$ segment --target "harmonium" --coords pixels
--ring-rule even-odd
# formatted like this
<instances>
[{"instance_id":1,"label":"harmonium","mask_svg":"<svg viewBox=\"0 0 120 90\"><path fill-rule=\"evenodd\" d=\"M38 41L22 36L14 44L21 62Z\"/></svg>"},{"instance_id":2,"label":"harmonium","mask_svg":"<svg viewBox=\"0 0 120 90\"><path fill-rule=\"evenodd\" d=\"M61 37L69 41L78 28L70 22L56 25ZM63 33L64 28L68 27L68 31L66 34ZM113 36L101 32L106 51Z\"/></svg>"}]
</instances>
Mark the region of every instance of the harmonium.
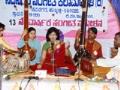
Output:
<instances>
[{"instance_id":1,"label":"harmonium","mask_svg":"<svg viewBox=\"0 0 120 90\"><path fill-rule=\"evenodd\" d=\"M93 77L97 76L101 77L105 77L106 75L110 70L110 68L109 67L105 67L97 66L96 61L97 60L88 60L88 58L82 58L80 64L80 68L83 74L84 75L88 77Z\"/></svg>"}]
</instances>

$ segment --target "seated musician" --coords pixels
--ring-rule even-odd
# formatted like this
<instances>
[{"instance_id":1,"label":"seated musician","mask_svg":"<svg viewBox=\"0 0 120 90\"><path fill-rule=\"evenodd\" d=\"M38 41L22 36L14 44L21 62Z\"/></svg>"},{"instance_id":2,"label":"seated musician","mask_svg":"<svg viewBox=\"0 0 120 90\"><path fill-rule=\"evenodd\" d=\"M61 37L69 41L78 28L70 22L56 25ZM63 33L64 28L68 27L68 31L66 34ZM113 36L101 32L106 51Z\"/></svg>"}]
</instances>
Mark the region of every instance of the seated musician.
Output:
<instances>
[{"instance_id":1,"label":"seated musician","mask_svg":"<svg viewBox=\"0 0 120 90\"><path fill-rule=\"evenodd\" d=\"M42 54L41 59L42 57L41 63L42 64L38 66L42 68L40 69L47 70L48 75L49 74L54 72L53 69L53 64L56 71L57 68L64 67L65 67L69 69L74 72L75 70L76 72L76 69L73 63L71 55L69 49L69 44L65 44L61 39L60 41L60 37L59 30L57 28L53 27L52 27L48 29L46 36L46 41L43 46L42 50Z\"/></svg>"},{"instance_id":2,"label":"seated musician","mask_svg":"<svg viewBox=\"0 0 120 90\"><path fill-rule=\"evenodd\" d=\"M115 34L114 41L114 46L115 47L111 48L111 56L112 58L116 56L118 52L118 48L120 47L120 32L118 32Z\"/></svg>"},{"instance_id":3,"label":"seated musician","mask_svg":"<svg viewBox=\"0 0 120 90\"><path fill-rule=\"evenodd\" d=\"M97 41L95 40L97 35L97 29L94 27L92 27L88 29L88 36L85 42L85 48L91 55L92 59L96 59L100 57L102 57L102 49L101 44ZM79 50L80 46L80 36L81 32L79 29L76 34L76 37L74 46L76 51Z\"/></svg>"},{"instance_id":4,"label":"seated musician","mask_svg":"<svg viewBox=\"0 0 120 90\"><path fill-rule=\"evenodd\" d=\"M120 64L120 50L119 52L120 48L120 32L119 32L115 34L114 41L114 46L111 50L111 56L112 58L101 59L97 59L97 64L100 66L106 67L110 67L119 66Z\"/></svg>"},{"instance_id":5,"label":"seated musician","mask_svg":"<svg viewBox=\"0 0 120 90\"><path fill-rule=\"evenodd\" d=\"M31 27L27 29L29 30L27 31L28 30L24 30L24 31L19 42L18 43L18 48L20 48L24 47L25 43L24 37L28 34L28 44L34 51L35 49L35 56L33 60L31 61L30 62L30 66L31 70L35 71L37 68L37 64L40 63L41 51L41 46L40 42L36 39L36 29L32 27Z\"/></svg>"},{"instance_id":6,"label":"seated musician","mask_svg":"<svg viewBox=\"0 0 120 90\"><path fill-rule=\"evenodd\" d=\"M106 67L110 68L109 73L108 71L106 77L109 79L115 79L119 81L120 71L119 73L120 69L120 32L118 32L115 34L114 41L114 46L111 50L111 57L113 58L108 58L108 57L105 59L97 59L97 65L99 66Z\"/></svg>"},{"instance_id":7,"label":"seated musician","mask_svg":"<svg viewBox=\"0 0 120 90\"><path fill-rule=\"evenodd\" d=\"M15 51L17 50L11 47L10 46L4 39L3 34L3 33L5 29L5 25L2 23L0 23L0 43L3 47L4 48L7 50L14 51Z\"/></svg>"}]
</instances>

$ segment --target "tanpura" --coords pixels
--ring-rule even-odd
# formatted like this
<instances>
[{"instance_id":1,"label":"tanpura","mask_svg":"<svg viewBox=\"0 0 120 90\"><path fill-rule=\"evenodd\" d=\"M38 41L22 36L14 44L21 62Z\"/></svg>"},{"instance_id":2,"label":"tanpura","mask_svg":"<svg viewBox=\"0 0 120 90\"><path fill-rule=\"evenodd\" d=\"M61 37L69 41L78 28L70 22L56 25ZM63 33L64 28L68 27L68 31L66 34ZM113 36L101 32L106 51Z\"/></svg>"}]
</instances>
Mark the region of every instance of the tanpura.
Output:
<instances>
[{"instance_id":1,"label":"tanpura","mask_svg":"<svg viewBox=\"0 0 120 90\"><path fill-rule=\"evenodd\" d=\"M27 33L24 37L24 39L25 45L21 48L20 49L23 55L26 53L30 54L29 55L30 60L33 60L34 59L36 54L35 55L35 50L29 46L28 42L29 38L29 36L28 31ZM29 18L28 13L28 0L24 0L24 30L28 29L28 18L29 20L28 16Z\"/></svg>"},{"instance_id":2,"label":"tanpura","mask_svg":"<svg viewBox=\"0 0 120 90\"><path fill-rule=\"evenodd\" d=\"M29 34L28 33L24 36L24 40L25 44L21 49L20 47L20 52L21 50L22 54L28 53L29 55L29 57L31 61L35 58L36 54L36 53L35 49L31 48L28 43L29 38Z\"/></svg>"},{"instance_id":3,"label":"tanpura","mask_svg":"<svg viewBox=\"0 0 120 90\"><path fill-rule=\"evenodd\" d=\"M81 70L85 76L87 72L87 75L90 74L94 73L93 72L93 70L92 65L90 61L91 59L91 55L85 48L85 41L86 33L87 19L88 4L88 0L82 0L82 17L81 20L82 18L81 23L81 29L82 30L78 31L78 35L76 36L79 36L75 38L78 39L76 41L78 45L77 44L77 48L75 45L76 52L77 51L74 57L74 62L75 60L76 65L78 68L78 74L79 74Z\"/></svg>"}]
</instances>

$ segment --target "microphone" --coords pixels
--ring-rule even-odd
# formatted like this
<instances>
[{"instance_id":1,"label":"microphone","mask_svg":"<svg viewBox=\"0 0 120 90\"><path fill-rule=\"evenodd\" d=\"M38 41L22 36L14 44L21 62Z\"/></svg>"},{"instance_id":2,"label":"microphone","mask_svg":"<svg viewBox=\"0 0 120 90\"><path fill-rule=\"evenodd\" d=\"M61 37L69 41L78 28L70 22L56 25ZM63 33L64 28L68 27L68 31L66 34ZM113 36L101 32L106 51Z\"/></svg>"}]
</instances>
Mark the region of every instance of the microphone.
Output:
<instances>
[{"instance_id":1,"label":"microphone","mask_svg":"<svg viewBox=\"0 0 120 90\"><path fill-rule=\"evenodd\" d=\"M37 76L30 76L28 77L24 77L24 79L30 79L31 80L32 79L39 80L39 77Z\"/></svg>"},{"instance_id":2,"label":"microphone","mask_svg":"<svg viewBox=\"0 0 120 90\"><path fill-rule=\"evenodd\" d=\"M50 53L52 53L51 58L51 63L55 62L54 61L54 42L51 42L51 48L52 52Z\"/></svg>"},{"instance_id":3,"label":"microphone","mask_svg":"<svg viewBox=\"0 0 120 90\"><path fill-rule=\"evenodd\" d=\"M52 71L54 76L55 71L54 73L54 69L55 60L54 55L54 42L51 42L51 51L52 49L51 56L51 60L52 68L53 70Z\"/></svg>"},{"instance_id":4,"label":"microphone","mask_svg":"<svg viewBox=\"0 0 120 90\"><path fill-rule=\"evenodd\" d=\"M54 52L54 42L51 42L51 48Z\"/></svg>"},{"instance_id":5,"label":"microphone","mask_svg":"<svg viewBox=\"0 0 120 90\"><path fill-rule=\"evenodd\" d=\"M3 75L3 79L8 80L12 79L11 78L10 75Z\"/></svg>"},{"instance_id":6,"label":"microphone","mask_svg":"<svg viewBox=\"0 0 120 90\"><path fill-rule=\"evenodd\" d=\"M29 77L24 77L24 79L30 79L31 80L32 79L39 80L39 77L37 76L27 76ZM3 75L3 79L8 80L12 79L11 78L10 75Z\"/></svg>"}]
</instances>

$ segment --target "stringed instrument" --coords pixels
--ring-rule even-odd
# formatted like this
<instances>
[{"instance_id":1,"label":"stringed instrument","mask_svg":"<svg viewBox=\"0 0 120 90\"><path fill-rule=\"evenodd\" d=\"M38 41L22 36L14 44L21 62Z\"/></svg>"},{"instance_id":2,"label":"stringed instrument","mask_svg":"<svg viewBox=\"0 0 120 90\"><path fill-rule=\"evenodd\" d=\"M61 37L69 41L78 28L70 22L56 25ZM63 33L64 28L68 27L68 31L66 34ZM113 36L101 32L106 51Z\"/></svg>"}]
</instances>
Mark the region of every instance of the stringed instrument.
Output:
<instances>
[{"instance_id":1,"label":"stringed instrument","mask_svg":"<svg viewBox=\"0 0 120 90\"><path fill-rule=\"evenodd\" d=\"M24 53L26 53L26 51L29 55L30 60L33 60L35 58L36 54L36 50L30 47L28 43L28 38L29 40L28 34L24 36L24 40L25 44L20 50L21 51Z\"/></svg>"},{"instance_id":2,"label":"stringed instrument","mask_svg":"<svg viewBox=\"0 0 120 90\"><path fill-rule=\"evenodd\" d=\"M29 37L28 32L24 37L25 45L21 48L20 49L21 52L23 52L23 55L26 51L29 55L31 61L32 60L35 58L36 53L35 49L31 48L28 43ZM28 11L28 0L24 0L24 30L28 30L28 16L29 18L28 14L29 16Z\"/></svg>"},{"instance_id":3,"label":"stringed instrument","mask_svg":"<svg viewBox=\"0 0 120 90\"><path fill-rule=\"evenodd\" d=\"M78 66L79 71L79 73L81 69L84 75L87 73L87 75L94 73L93 72L92 63L90 62L91 58L91 54L89 53L88 52L85 48L85 41L86 33L87 19L88 4L88 0L82 0L82 15L81 26L81 30L79 31L80 33L78 34L80 34L78 39L79 41L79 48L75 51L77 51L74 57L74 60L77 66Z\"/></svg>"},{"instance_id":4,"label":"stringed instrument","mask_svg":"<svg viewBox=\"0 0 120 90\"><path fill-rule=\"evenodd\" d=\"M80 33L79 37L78 41L79 39L79 48L77 48L77 51L74 57L75 62L76 62L80 63L78 62L82 59L81 58L85 57L86 58L90 58L91 56L87 51L85 48L85 42L86 32L87 18L88 4L88 0L82 0L82 15L81 26L81 30L78 32L80 32L79 35Z\"/></svg>"},{"instance_id":5,"label":"stringed instrument","mask_svg":"<svg viewBox=\"0 0 120 90\"><path fill-rule=\"evenodd\" d=\"M76 53L74 57L74 60L78 63L77 65L79 68L79 72L82 71L83 75L90 77L98 76L101 77L105 77L105 76L108 72L108 71L111 69L107 67L103 67L97 66L96 61L97 60L92 60L90 52L89 54L85 48L85 40L86 32L87 18L88 3L88 0L81 0L83 1L82 4L82 16L81 29L79 37L80 42L79 40L80 45L79 48Z\"/></svg>"}]
</instances>

